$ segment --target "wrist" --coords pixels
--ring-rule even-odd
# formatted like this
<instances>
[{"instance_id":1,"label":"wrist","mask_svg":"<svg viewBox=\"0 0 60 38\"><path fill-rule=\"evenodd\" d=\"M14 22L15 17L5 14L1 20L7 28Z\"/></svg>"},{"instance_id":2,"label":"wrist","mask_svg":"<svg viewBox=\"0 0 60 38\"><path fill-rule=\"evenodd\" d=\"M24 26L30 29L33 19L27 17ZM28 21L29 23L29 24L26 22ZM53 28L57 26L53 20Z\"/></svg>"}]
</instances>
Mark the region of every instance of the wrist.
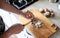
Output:
<instances>
[{"instance_id":1,"label":"wrist","mask_svg":"<svg viewBox=\"0 0 60 38\"><path fill-rule=\"evenodd\" d=\"M21 15L24 15L23 11L21 10L16 10L16 14L17 13Z\"/></svg>"}]
</instances>

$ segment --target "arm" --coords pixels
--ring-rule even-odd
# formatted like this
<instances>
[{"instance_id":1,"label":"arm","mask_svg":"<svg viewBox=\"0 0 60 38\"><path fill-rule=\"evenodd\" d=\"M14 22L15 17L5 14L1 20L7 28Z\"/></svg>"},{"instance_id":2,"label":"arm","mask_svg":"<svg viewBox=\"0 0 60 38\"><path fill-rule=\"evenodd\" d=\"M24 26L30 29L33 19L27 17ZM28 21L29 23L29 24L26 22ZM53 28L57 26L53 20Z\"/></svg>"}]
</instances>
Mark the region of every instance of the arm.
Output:
<instances>
[{"instance_id":1,"label":"arm","mask_svg":"<svg viewBox=\"0 0 60 38\"><path fill-rule=\"evenodd\" d=\"M7 31L0 35L0 38L8 38L13 34L17 34L21 32L24 28L25 27L20 24L16 24L14 25L7 30Z\"/></svg>"},{"instance_id":2,"label":"arm","mask_svg":"<svg viewBox=\"0 0 60 38\"><path fill-rule=\"evenodd\" d=\"M16 8L11 5L7 3L6 4L6 0L0 0L0 8L11 12L18 14L22 14L24 13L20 10L17 10Z\"/></svg>"},{"instance_id":3,"label":"arm","mask_svg":"<svg viewBox=\"0 0 60 38\"><path fill-rule=\"evenodd\" d=\"M0 8L6 10L14 13L23 15L24 17L28 18L28 19L33 17L33 14L32 13L28 11L25 13L24 14L21 10L17 10L16 8L11 5L7 3L6 4L6 0L0 0Z\"/></svg>"}]
</instances>

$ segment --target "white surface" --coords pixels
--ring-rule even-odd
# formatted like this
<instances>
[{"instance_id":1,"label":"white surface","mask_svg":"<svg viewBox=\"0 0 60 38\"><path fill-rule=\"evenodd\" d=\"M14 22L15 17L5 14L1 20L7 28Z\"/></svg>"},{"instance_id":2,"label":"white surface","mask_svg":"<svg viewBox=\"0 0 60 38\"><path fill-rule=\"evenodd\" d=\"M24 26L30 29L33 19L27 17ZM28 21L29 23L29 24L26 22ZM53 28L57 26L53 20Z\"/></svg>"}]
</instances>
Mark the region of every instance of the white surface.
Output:
<instances>
[{"instance_id":1,"label":"white surface","mask_svg":"<svg viewBox=\"0 0 60 38\"><path fill-rule=\"evenodd\" d=\"M5 11L1 9L0 10L0 15L3 19L4 22L6 26L6 30L13 25L17 23L21 23L16 17L17 15L18 17L18 15Z\"/></svg>"},{"instance_id":2,"label":"white surface","mask_svg":"<svg viewBox=\"0 0 60 38\"><path fill-rule=\"evenodd\" d=\"M24 10L35 9L45 9L43 8L53 9L55 12L55 17L54 18L50 18L50 21L51 19L53 23L55 23L59 28L60 26L60 10L58 8L58 4L56 3L51 3L44 1L39 1L35 3L24 9ZM5 11L0 9L0 15L2 16L5 23L8 27L12 27L10 26L16 23L21 23L19 19L18 18L19 16L15 14L11 14ZM60 38L60 30L55 34L50 38ZM20 35L21 34L18 34L18 38ZM8 28L7 27L7 29L8 29ZM22 36L23 36L23 35L22 34Z\"/></svg>"},{"instance_id":3,"label":"white surface","mask_svg":"<svg viewBox=\"0 0 60 38\"><path fill-rule=\"evenodd\" d=\"M22 11L33 9L45 9L46 8L54 10L55 14L55 17L54 18L50 18L50 21L51 19L53 23L54 23L60 28L60 10L58 8L58 4L56 3L52 3L45 1L39 1L31 5L23 10ZM60 30L59 31L55 33L55 34L50 37L51 38L60 38Z\"/></svg>"},{"instance_id":4,"label":"white surface","mask_svg":"<svg viewBox=\"0 0 60 38\"><path fill-rule=\"evenodd\" d=\"M20 33L15 35L19 38L34 38L34 36L32 35L30 35L26 32L26 30L31 34L31 32L29 32L30 31L26 28Z\"/></svg>"},{"instance_id":5,"label":"white surface","mask_svg":"<svg viewBox=\"0 0 60 38\"><path fill-rule=\"evenodd\" d=\"M58 6L58 9L60 9L60 3Z\"/></svg>"}]
</instances>

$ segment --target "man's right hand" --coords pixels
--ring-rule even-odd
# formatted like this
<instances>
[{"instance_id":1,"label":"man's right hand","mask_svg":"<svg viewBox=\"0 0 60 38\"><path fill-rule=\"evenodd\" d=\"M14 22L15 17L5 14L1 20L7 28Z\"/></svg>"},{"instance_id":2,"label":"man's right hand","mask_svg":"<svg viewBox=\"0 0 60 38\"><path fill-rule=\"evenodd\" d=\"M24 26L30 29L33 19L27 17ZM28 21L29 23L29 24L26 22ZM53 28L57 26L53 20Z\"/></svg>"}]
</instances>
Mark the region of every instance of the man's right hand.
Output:
<instances>
[{"instance_id":1,"label":"man's right hand","mask_svg":"<svg viewBox=\"0 0 60 38\"><path fill-rule=\"evenodd\" d=\"M22 30L23 32L24 26L20 24L16 24L14 25L7 30L7 31L0 35L0 38L9 38L11 35L20 33Z\"/></svg>"},{"instance_id":2,"label":"man's right hand","mask_svg":"<svg viewBox=\"0 0 60 38\"><path fill-rule=\"evenodd\" d=\"M12 34L17 34L21 32L22 30L23 32L24 26L20 24L16 24L14 25L8 29L8 33L9 32Z\"/></svg>"}]
</instances>

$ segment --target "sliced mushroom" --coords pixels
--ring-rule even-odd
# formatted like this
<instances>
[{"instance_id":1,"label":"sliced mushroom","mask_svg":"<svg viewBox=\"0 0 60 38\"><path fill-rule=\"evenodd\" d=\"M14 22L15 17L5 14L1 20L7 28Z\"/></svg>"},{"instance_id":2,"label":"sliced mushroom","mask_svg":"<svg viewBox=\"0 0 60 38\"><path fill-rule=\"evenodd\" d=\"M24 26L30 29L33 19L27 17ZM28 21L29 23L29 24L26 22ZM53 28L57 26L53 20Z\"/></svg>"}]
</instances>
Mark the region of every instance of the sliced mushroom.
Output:
<instances>
[{"instance_id":1,"label":"sliced mushroom","mask_svg":"<svg viewBox=\"0 0 60 38\"><path fill-rule=\"evenodd\" d=\"M50 10L46 8L46 9L43 10L46 12L50 12Z\"/></svg>"},{"instance_id":2,"label":"sliced mushroom","mask_svg":"<svg viewBox=\"0 0 60 38\"><path fill-rule=\"evenodd\" d=\"M46 8L46 9L39 10L40 12L41 13L47 17L54 17L55 15L53 11L54 10L50 10Z\"/></svg>"},{"instance_id":3,"label":"sliced mushroom","mask_svg":"<svg viewBox=\"0 0 60 38\"><path fill-rule=\"evenodd\" d=\"M56 15L53 13L51 13L51 17L54 17Z\"/></svg>"},{"instance_id":4,"label":"sliced mushroom","mask_svg":"<svg viewBox=\"0 0 60 38\"><path fill-rule=\"evenodd\" d=\"M33 27L38 28L40 28L42 24L42 22L38 19L34 18L33 20L32 18L32 22L31 20Z\"/></svg>"},{"instance_id":5,"label":"sliced mushroom","mask_svg":"<svg viewBox=\"0 0 60 38\"><path fill-rule=\"evenodd\" d=\"M50 12L46 12L43 14L47 17L50 17L51 13Z\"/></svg>"},{"instance_id":6,"label":"sliced mushroom","mask_svg":"<svg viewBox=\"0 0 60 38\"><path fill-rule=\"evenodd\" d=\"M40 13L45 13L44 9L42 9L41 8Z\"/></svg>"}]
</instances>

